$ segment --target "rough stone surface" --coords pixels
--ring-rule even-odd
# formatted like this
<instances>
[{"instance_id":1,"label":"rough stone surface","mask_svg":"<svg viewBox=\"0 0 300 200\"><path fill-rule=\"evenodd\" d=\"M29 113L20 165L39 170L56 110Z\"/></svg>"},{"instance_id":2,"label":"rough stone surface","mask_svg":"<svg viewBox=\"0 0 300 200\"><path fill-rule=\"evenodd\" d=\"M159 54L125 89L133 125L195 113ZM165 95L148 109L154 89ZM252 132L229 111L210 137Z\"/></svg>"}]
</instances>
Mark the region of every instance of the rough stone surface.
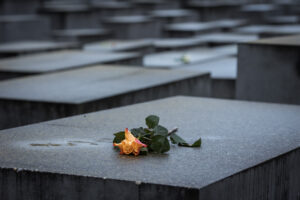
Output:
<instances>
[{"instance_id":1,"label":"rough stone surface","mask_svg":"<svg viewBox=\"0 0 300 200\"><path fill-rule=\"evenodd\" d=\"M0 44L0 57L12 56L16 56L24 54L36 53L41 52L50 51L62 49L66 49L79 48L79 45L76 43L64 42L44 41L22 41L18 42L14 42L4 43Z\"/></svg>"},{"instance_id":2,"label":"rough stone surface","mask_svg":"<svg viewBox=\"0 0 300 200\"><path fill-rule=\"evenodd\" d=\"M271 39L267 39L241 44L239 45L238 66L237 93L237 98L245 100L250 100L271 102L295 104L300 104L300 59L300 35L295 36L282 37Z\"/></svg>"},{"instance_id":3,"label":"rough stone surface","mask_svg":"<svg viewBox=\"0 0 300 200\"><path fill-rule=\"evenodd\" d=\"M154 51L153 47L153 43L152 40L142 39L144 40L108 40L101 42L97 42L91 43L84 45L84 50L91 51L100 51L109 52L114 51L119 52L123 52L133 51L145 54L150 53Z\"/></svg>"},{"instance_id":4,"label":"rough stone surface","mask_svg":"<svg viewBox=\"0 0 300 200\"><path fill-rule=\"evenodd\" d=\"M100 52L89 52L73 50L67 51L61 51L45 53L41 54L29 55L13 58L1 59L0 64L0 76L2 73L2 78L5 79L5 73L15 73L15 75L34 74L44 73L71 69L80 67L84 67L90 65L106 63L124 63L139 64L141 59L139 54L135 53L122 53Z\"/></svg>"},{"instance_id":5,"label":"rough stone surface","mask_svg":"<svg viewBox=\"0 0 300 200\"><path fill-rule=\"evenodd\" d=\"M141 67L128 67L122 66L118 67L112 66L95 66L62 72L16 79L0 82L0 128L5 128L69 116L84 113L146 101L176 95L210 96L210 78L208 73L204 72L181 72L165 70L155 70L145 69Z\"/></svg>"},{"instance_id":6,"label":"rough stone surface","mask_svg":"<svg viewBox=\"0 0 300 200\"><path fill-rule=\"evenodd\" d=\"M199 48L191 49L184 51L172 51L160 53L152 54L148 55L144 57L144 66L148 67L169 68L177 68L186 65L205 62L211 60L224 57L233 56L237 54L237 47L234 45L227 45L229 46L225 46L210 48Z\"/></svg>"},{"instance_id":7,"label":"rough stone surface","mask_svg":"<svg viewBox=\"0 0 300 200\"><path fill-rule=\"evenodd\" d=\"M299 191L299 153L300 106L285 105L186 97L177 97L84 115L32 125L14 129L0 131L0 166L1 188L0 197L4 199L16 197L25 198L30 195L31 199L39 199L47 196L66 197L63 199L93 199L102 198L135 199L171 199L208 199L235 200L247 198L260 199L296 199ZM200 137L202 138L202 148L188 148L172 146L170 151L164 155L132 156L121 156L112 148L113 133L128 127L138 127L144 125L144 117L150 114L156 114L160 116L162 124L169 128L179 127L179 134L190 142Z\"/></svg>"}]
</instances>

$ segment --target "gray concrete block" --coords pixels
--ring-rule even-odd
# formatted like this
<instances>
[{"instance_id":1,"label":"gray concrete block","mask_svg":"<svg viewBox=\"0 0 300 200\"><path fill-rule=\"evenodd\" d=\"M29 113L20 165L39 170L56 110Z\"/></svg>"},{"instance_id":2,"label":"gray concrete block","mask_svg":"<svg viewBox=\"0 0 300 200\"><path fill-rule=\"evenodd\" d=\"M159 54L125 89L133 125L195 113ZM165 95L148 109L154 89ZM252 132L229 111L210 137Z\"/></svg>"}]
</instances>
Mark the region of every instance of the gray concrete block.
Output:
<instances>
[{"instance_id":1,"label":"gray concrete block","mask_svg":"<svg viewBox=\"0 0 300 200\"><path fill-rule=\"evenodd\" d=\"M238 99L260 101L294 104L300 104L300 75L299 60L300 56L299 52L300 44L300 36L290 36L288 37L282 37L270 39L265 39L242 44L239 45L238 67L237 91L236 95Z\"/></svg>"},{"instance_id":2,"label":"gray concrete block","mask_svg":"<svg viewBox=\"0 0 300 200\"><path fill-rule=\"evenodd\" d=\"M39 6L40 2L39 0L25 0L27 1L19 0L1 0L0 5L0 14L4 15L8 15L14 14L12 15L19 14L35 14Z\"/></svg>"},{"instance_id":3,"label":"gray concrete block","mask_svg":"<svg viewBox=\"0 0 300 200\"><path fill-rule=\"evenodd\" d=\"M212 80L211 98L212 97L216 98L220 98L235 99L236 88L237 70L237 58L231 57L227 57L225 58L221 58L199 64L195 64L184 66L183 67L178 69L179 70L190 70L195 71L210 72Z\"/></svg>"},{"instance_id":4,"label":"gray concrete block","mask_svg":"<svg viewBox=\"0 0 300 200\"><path fill-rule=\"evenodd\" d=\"M40 12L48 16L50 16L51 20L51 25L53 30L62 29L69 29L90 28L99 28L99 24L97 16L92 10L91 7L84 4L61 3L61 4L57 3L53 3L51 4L45 4L40 10Z\"/></svg>"},{"instance_id":5,"label":"gray concrete block","mask_svg":"<svg viewBox=\"0 0 300 200\"><path fill-rule=\"evenodd\" d=\"M174 1L156 0L132 0L130 1L136 8L136 10L139 10L140 14L144 14L150 12L154 10L171 9L178 9L179 7L179 3L178 1Z\"/></svg>"},{"instance_id":6,"label":"gray concrete block","mask_svg":"<svg viewBox=\"0 0 300 200\"><path fill-rule=\"evenodd\" d=\"M158 22L149 17L140 15L135 15L131 16L120 16L110 17L103 20L103 26L113 31L113 36L118 39L133 39L152 38L159 37L160 35L160 26Z\"/></svg>"},{"instance_id":7,"label":"gray concrete block","mask_svg":"<svg viewBox=\"0 0 300 200\"><path fill-rule=\"evenodd\" d=\"M28 54L57 50L64 49L69 49L80 48L79 44L70 42L65 42L45 41L22 41L18 42L12 42L4 43L0 44L0 57L7 57L23 55Z\"/></svg>"},{"instance_id":8,"label":"gray concrete block","mask_svg":"<svg viewBox=\"0 0 300 200\"><path fill-rule=\"evenodd\" d=\"M65 41L78 42L82 44L98 41L110 38L111 36L111 31L106 29L100 28L82 29L83 28L79 29L73 29L57 30L52 32L53 37L57 40L61 41Z\"/></svg>"},{"instance_id":9,"label":"gray concrete block","mask_svg":"<svg viewBox=\"0 0 300 200\"><path fill-rule=\"evenodd\" d=\"M265 17L272 16L281 14L281 10L279 6L275 4L247 4L249 5L244 5L241 7L239 15L241 15L246 18L253 23L261 23Z\"/></svg>"},{"instance_id":10,"label":"gray concrete block","mask_svg":"<svg viewBox=\"0 0 300 200\"><path fill-rule=\"evenodd\" d=\"M47 18L39 16L33 15L4 15L0 16L0 42L9 42L14 41L12 42L23 40L42 40L49 39L50 37L50 22Z\"/></svg>"},{"instance_id":11,"label":"gray concrete block","mask_svg":"<svg viewBox=\"0 0 300 200\"><path fill-rule=\"evenodd\" d=\"M99 1L97 2L92 2L92 5L93 9L97 16L99 21L100 20L104 18L102 17L120 16L124 16L132 14L137 14L139 13L134 10L136 10L133 5L128 2L114 1Z\"/></svg>"},{"instance_id":12,"label":"gray concrete block","mask_svg":"<svg viewBox=\"0 0 300 200\"><path fill-rule=\"evenodd\" d=\"M181 72L165 70L151 70L138 67L128 67L122 66L118 67L112 66L95 66L74 70L16 79L0 82L0 129L12 127L53 119L106 109L170 96L179 95L204 96L210 96L210 77L208 73L202 72Z\"/></svg>"},{"instance_id":13,"label":"gray concrete block","mask_svg":"<svg viewBox=\"0 0 300 200\"><path fill-rule=\"evenodd\" d=\"M161 51L180 50L187 50L193 48L207 45L207 40L200 37L190 37L188 38L169 38L161 39L163 38L158 39L154 39L153 43L156 50L157 51Z\"/></svg>"},{"instance_id":14,"label":"gray concrete block","mask_svg":"<svg viewBox=\"0 0 300 200\"><path fill-rule=\"evenodd\" d=\"M207 48L209 47L204 47L185 50L179 51L169 51L158 53L147 55L144 57L143 62L145 67L154 68L178 68L187 65L206 62L212 60L225 57L233 56L237 55L237 45L224 45L226 46L215 47Z\"/></svg>"},{"instance_id":15,"label":"gray concrete block","mask_svg":"<svg viewBox=\"0 0 300 200\"><path fill-rule=\"evenodd\" d=\"M84 67L91 65L100 64L122 64L137 65L141 64L142 60L141 55L137 53L133 53L115 52L114 53L108 52L90 52L74 50L64 51L57 51L53 52L30 55L22 56L15 58L8 58L0 60L0 79L6 79L12 77L16 77L20 76L47 73L77 68Z\"/></svg>"},{"instance_id":16,"label":"gray concrete block","mask_svg":"<svg viewBox=\"0 0 300 200\"><path fill-rule=\"evenodd\" d=\"M131 194L130 199L205 199L209 200L272 199L283 199L292 200L298 198L300 176L298 168L300 161L299 140L300 118L299 114L300 110L299 106L210 99L190 97L176 97L73 117L12 129L0 131L0 153L1 199L44 199L48 198L81 199L104 199L115 195L121 198ZM126 127L138 127L144 124L143 118L149 114L158 114L161 118L161 123L167 127L179 126L179 134L190 142L200 137L202 138L202 147L198 149L178 147L173 145L168 153L161 155L152 154L138 157L119 155L112 146L113 133ZM81 192L86 193L84 197Z\"/></svg>"},{"instance_id":17,"label":"gray concrete block","mask_svg":"<svg viewBox=\"0 0 300 200\"><path fill-rule=\"evenodd\" d=\"M138 52L143 55L148 54L154 52L154 48L153 41L150 39L141 39L139 40L108 40L101 42L97 42L86 44L83 49L87 51L114 52L132 52L130 51Z\"/></svg>"},{"instance_id":18,"label":"gray concrete block","mask_svg":"<svg viewBox=\"0 0 300 200\"><path fill-rule=\"evenodd\" d=\"M205 41L208 45L213 46L217 45L221 45L236 44L240 42L245 42L255 40L259 39L258 38L258 36L254 34L245 34L227 33L213 33L209 34L203 35L196 37L203 40L201 41Z\"/></svg>"}]
</instances>

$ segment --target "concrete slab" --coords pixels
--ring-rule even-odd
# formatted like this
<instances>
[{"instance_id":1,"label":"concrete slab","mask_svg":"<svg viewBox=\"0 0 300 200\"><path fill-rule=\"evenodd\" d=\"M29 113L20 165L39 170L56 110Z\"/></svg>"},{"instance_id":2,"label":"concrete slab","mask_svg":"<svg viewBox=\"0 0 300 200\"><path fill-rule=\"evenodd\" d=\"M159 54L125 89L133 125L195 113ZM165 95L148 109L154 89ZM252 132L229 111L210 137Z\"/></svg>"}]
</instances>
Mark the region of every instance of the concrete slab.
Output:
<instances>
[{"instance_id":1,"label":"concrete slab","mask_svg":"<svg viewBox=\"0 0 300 200\"><path fill-rule=\"evenodd\" d=\"M241 42L245 42L255 40L259 39L258 38L258 36L253 34L245 34L227 33L212 33L210 34L203 35L196 37L200 39L201 39L210 45L214 46L215 45L222 45L235 44Z\"/></svg>"},{"instance_id":2,"label":"concrete slab","mask_svg":"<svg viewBox=\"0 0 300 200\"><path fill-rule=\"evenodd\" d=\"M101 28L96 28L98 29L93 28L91 29L69 29L53 31L52 34L55 39L63 41L69 41L83 43L81 44L93 42L106 39L110 37L111 35L111 31L107 29Z\"/></svg>"},{"instance_id":3,"label":"concrete slab","mask_svg":"<svg viewBox=\"0 0 300 200\"><path fill-rule=\"evenodd\" d=\"M210 32L214 31L227 30L241 26L246 24L247 22L246 20L234 19L221 19L223 20L218 20L206 22L196 22L176 23L172 24L165 27L165 32L166 30L169 35L169 36L173 37L178 36L176 37L181 37L196 36L201 34Z\"/></svg>"},{"instance_id":4,"label":"concrete slab","mask_svg":"<svg viewBox=\"0 0 300 200\"><path fill-rule=\"evenodd\" d=\"M1 195L2 199L29 197L33 200L49 197L69 199L164 199L196 199L223 200L227 199L238 200L246 198L258 199L262 197L272 199L296 199L299 191L300 177L298 167L300 160L299 152L300 106L221 100L190 97L176 97L104 111L13 129L5 130L0 132L0 156ZM145 116L152 113L161 116L161 123L167 127L179 126L179 134L189 141L202 137L202 147L198 149L172 146L170 151L164 155L132 156L121 156L112 148L113 133L122 129L143 126Z\"/></svg>"},{"instance_id":5,"label":"concrete slab","mask_svg":"<svg viewBox=\"0 0 300 200\"><path fill-rule=\"evenodd\" d=\"M227 45L229 46L225 46L210 48L196 48L183 51L172 51L153 54L148 55L144 57L144 65L145 67L154 68L176 68L181 67L185 65L188 65L197 63L201 63L205 62L219 58L225 57L234 56L237 54L237 46L235 45Z\"/></svg>"},{"instance_id":6,"label":"concrete slab","mask_svg":"<svg viewBox=\"0 0 300 200\"><path fill-rule=\"evenodd\" d=\"M33 15L4 15L0 16L0 42L9 42L14 41L12 42L23 40L42 40L49 39L50 35L50 21L46 18L41 16ZM38 28L35 27L40 27Z\"/></svg>"},{"instance_id":7,"label":"concrete slab","mask_svg":"<svg viewBox=\"0 0 300 200\"><path fill-rule=\"evenodd\" d=\"M156 50L156 51L160 51L179 50L188 49L190 48L202 46L207 44L207 42L205 39L198 37L191 37L187 38L171 38L159 39L155 39L153 43Z\"/></svg>"},{"instance_id":8,"label":"concrete slab","mask_svg":"<svg viewBox=\"0 0 300 200\"><path fill-rule=\"evenodd\" d=\"M89 43L89 44L84 45L84 50L88 51L92 51L111 52L129 52L133 51L138 52L144 55L150 53L154 51L153 42L152 40L148 39L140 39L138 40L108 40L100 42Z\"/></svg>"},{"instance_id":9,"label":"concrete slab","mask_svg":"<svg viewBox=\"0 0 300 200\"><path fill-rule=\"evenodd\" d=\"M79 48L79 44L70 42L65 42L45 41L22 41L18 42L14 42L4 43L0 44L0 57L6 57L17 56L27 54L37 53L42 52L58 50L63 49L70 49Z\"/></svg>"},{"instance_id":10,"label":"concrete slab","mask_svg":"<svg viewBox=\"0 0 300 200\"><path fill-rule=\"evenodd\" d=\"M4 15L11 14L35 14L39 6L40 2L39 0L28 0L25 2L26 1L14 0L1 0L0 5L0 14Z\"/></svg>"},{"instance_id":11,"label":"concrete slab","mask_svg":"<svg viewBox=\"0 0 300 200\"><path fill-rule=\"evenodd\" d=\"M237 11L239 10L242 3L238 1L189 1L191 2L187 2L187 7L191 9L193 9L197 11L201 21L214 20L226 18L230 18L239 17L237 16L236 15Z\"/></svg>"},{"instance_id":12,"label":"concrete slab","mask_svg":"<svg viewBox=\"0 0 300 200\"><path fill-rule=\"evenodd\" d=\"M151 12L150 11L150 16L154 17L156 19L163 21L163 25L165 25L169 23L175 23L191 21L196 20L198 18L196 13L190 10L184 9L168 9L164 10L155 10Z\"/></svg>"},{"instance_id":13,"label":"concrete slab","mask_svg":"<svg viewBox=\"0 0 300 200\"><path fill-rule=\"evenodd\" d=\"M0 60L0 79L5 79L22 76L29 75L45 73L53 72L57 71L68 70L81 67L85 67L91 65L108 63L121 64L126 64L138 65L141 61L142 57L137 53L122 53L100 52L88 52L76 50L60 51L45 53L30 55L22 56L15 58L8 58Z\"/></svg>"},{"instance_id":14,"label":"concrete slab","mask_svg":"<svg viewBox=\"0 0 300 200\"><path fill-rule=\"evenodd\" d=\"M93 12L91 7L85 4L71 3L58 3L54 2L56 3L44 4L44 5L40 10L40 12L46 15L51 17L51 21L52 27L53 30L60 29L67 29L90 28L98 28L99 24L97 20L97 15Z\"/></svg>"},{"instance_id":15,"label":"concrete slab","mask_svg":"<svg viewBox=\"0 0 300 200\"><path fill-rule=\"evenodd\" d=\"M131 0L130 2L135 6L137 10L139 10L141 14L143 14L154 10L167 9L175 9L179 8L179 2L175 1L156 0Z\"/></svg>"},{"instance_id":16,"label":"concrete slab","mask_svg":"<svg viewBox=\"0 0 300 200\"><path fill-rule=\"evenodd\" d=\"M159 23L158 23L150 17L145 16L141 15L133 15L129 16L120 16L110 17L103 20L103 26L113 31L114 37L118 39L133 39L152 38L159 37L160 31L160 27Z\"/></svg>"},{"instance_id":17,"label":"concrete slab","mask_svg":"<svg viewBox=\"0 0 300 200\"><path fill-rule=\"evenodd\" d=\"M128 2L112 1L98 1L96 2L92 2L93 11L94 10L95 10L99 20L104 17L113 16L121 16L126 15L135 14L135 9L133 5Z\"/></svg>"},{"instance_id":18,"label":"concrete slab","mask_svg":"<svg viewBox=\"0 0 300 200\"><path fill-rule=\"evenodd\" d=\"M299 24L300 22L300 17L296 15L282 15L280 16L273 16L265 17L264 21L268 24L279 25L295 24Z\"/></svg>"},{"instance_id":19,"label":"concrete slab","mask_svg":"<svg viewBox=\"0 0 300 200\"><path fill-rule=\"evenodd\" d=\"M260 40L241 44L239 45L237 91L236 95L238 99L259 101L283 103L294 104L300 104L300 67L299 69L300 35L295 36L283 37Z\"/></svg>"},{"instance_id":20,"label":"concrete slab","mask_svg":"<svg viewBox=\"0 0 300 200\"><path fill-rule=\"evenodd\" d=\"M253 25L251 26L244 27L238 28L234 31L236 32L246 34L258 34L260 38L271 37L280 36L291 35L300 34L300 25Z\"/></svg>"},{"instance_id":21,"label":"concrete slab","mask_svg":"<svg viewBox=\"0 0 300 200\"><path fill-rule=\"evenodd\" d=\"M1 129L54 119L121 106L176 95L210 96L210 78L208 72L181 72L165 70L155 70L145 69L141 67L111 66L94 66L84 68L44 75L32 76L5 81L0 81L0 127Z\"/></svg>"},{"instance_id":22,"label":"concrete slab","mask_svg":"<svg viewBox=\"0 0 300 200\"><path fill-rule=\"evenodd\" d=\"M194 64L181 67L183 68L178 68L178 70L183 70L202 71L206 71L210 72L212 80L212 86L211 93L212 97L216 98L220 98L235 99L236 90L237 68L237 58L231 57L226 57L228 58L223 58L217 59L199 64Z\"/></svg>"}]
</instances>

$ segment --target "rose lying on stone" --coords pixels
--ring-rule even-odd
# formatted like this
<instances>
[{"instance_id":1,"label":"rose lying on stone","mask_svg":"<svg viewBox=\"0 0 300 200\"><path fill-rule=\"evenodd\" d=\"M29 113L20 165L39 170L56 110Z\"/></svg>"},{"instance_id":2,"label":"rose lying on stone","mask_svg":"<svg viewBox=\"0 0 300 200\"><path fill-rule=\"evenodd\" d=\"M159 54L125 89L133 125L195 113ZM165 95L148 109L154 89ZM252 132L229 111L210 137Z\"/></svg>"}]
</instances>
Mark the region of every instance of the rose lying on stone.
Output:
<instances>
[{"instance_id":1,"label":"rose lying on stone","mask_svg":"<svg viewBox=\"0 0 300 200\"><path fill-rule=\"evenodd\" d=\"M129 131L127 127L125 130L125 139L120 143L113 143L113 145L119 147L120 150L120 154L129 154L133 153L135 156L139 155L141 147L147 147L147 145L146 145L141 142L136 138L134 137L130 131Z\"/></svg>"},{"instance_id":2,"label":"rose lying on stone","mask_svg":"<svg viewBox=\"0 0 300 200\"><path fill-rule=\"evenodd\" d=\"M147 128L143 128L143 127L131 129L130 131L126 128L125 130L114 134L115 136L112 144L120 149L120 154L135 154L133 155L147 154L148 152L159 153L164 153L170 150L170 140L172 144L178 144L179 146L190 147L201 147L201 138L196 141L191 145L186 142L186 141L176 134L178 129L176 128L170 131L169 131L164 127L159 124L159 116L151 115L146 118L146 122Z\"/></svg>"}]
</instances>

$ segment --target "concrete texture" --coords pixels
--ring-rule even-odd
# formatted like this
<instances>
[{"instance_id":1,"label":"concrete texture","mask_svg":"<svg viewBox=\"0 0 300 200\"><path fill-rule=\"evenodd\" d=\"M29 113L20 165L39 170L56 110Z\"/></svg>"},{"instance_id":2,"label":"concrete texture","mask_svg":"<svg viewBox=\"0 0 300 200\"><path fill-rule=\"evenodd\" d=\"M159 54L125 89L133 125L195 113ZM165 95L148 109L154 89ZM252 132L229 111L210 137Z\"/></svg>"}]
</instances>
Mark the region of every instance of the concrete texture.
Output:
<instances>
[{"instance_id":1,"label":"concrete texture","mask_svg":"<svg viewBox=\"0 0 300 200\"><path fill-rule=\"evenodd\" d=\"M153 42L152 40L148 39L142 39L140 40L108 40L101 42L97 42L91 43L84 45L84 50L89 51L112 52L129 52L134 51L144 55L150 53L154 51Z\"/></svg>"},{"instance_id":2,"label":"concrete texture","mask_svg":"<svg viewBox=\"0 0 300 200\"><path fill-rule=\"evenodd\" d=\"M50 37L50 21L46 18L41 16L33 15L4 15L0 16L0 42L9 42L14 41L12 42L23 40L42 40L49 39Z\"/></svg>"},{"instance_id":3,"label":"concrete texture","mask_svg":"<svg viewBox=\"0 0 300 200\"><path fill-rule=\"evenodd\" d=\"M219 58L225 57L234 56L237 54L237 46L235 45L227 45L229 46L224 46L209 48L203 48L205 47L199 48L190 49L183 51L171 51L153 54L148 55L144 57L144 66L146 67L161 68L176 68L191 64L207 62L207 61L212 60Z\"/></svg>"},{"instance_id":4,"label":"concrete texture","mask_svg":"<svg viewBox=\"0 0 300 200\"><path fill-rule=\"evenodd\" d=\"M65 42L45 41L22 41L18 42L12 42L4 43L0 44L0 57L4 57L17 56L27 54L42 52L58 50L63 49L70 49L79 48L79 46L77 43L69 42Z\"/></svg>"},{"instance_id":5,"label":"concrete texture","mask_svg":"<svg viewBox=\"0 0 300 200\"><path fill-rule=\"evenodd\" d=\"M53 52L22 56L15 58L8 58L0 60L0 79L5 79L10 77L6 75L12 74L10 75L15 76L19 76L37 74L66 70L83 67L96 64L110 63L119 64L128 64L137 65L141 63L141 58L140 54L136 53L129 53L95 52L90 52L75 50L70 50L68 51L57 51Z\"/></svg>"},{"instance_id":6,"label":"concrete texture","mask_svg":"<svg viewBox=\"0 0 300 200\"><path fill-rule=\"evenodd\" d=\"M40 9L40 12L48 16L50 16L51 20L51 26L53 30L60 29L69 29L90 28L98 28L99 26L95 12L91 12L91 7L88 6L83 4L63 3L55 3L43 5L45 6Z\"/></svg>"},{"instance_id":7,"label":"concrete texture","mask_svg":"<svg viewBox=\"0 0 300 200\"><path fill-rule=\"evenodd\" d=\"M118 67L110 66L95 66L62 72L3 81L0 84L0 129L53 119L115 107L176 95L206 96L210 96L210 78L208 73L204 72L181 72L165 70L151 70L138 67L128 67L122 66Z\"/></svg>"},{"instance_id":8,"label":"concrete texture","mask_svg":"<svg viewBox=\"0 0 300 200\"><path fill-rule=\"evenodd\" d=\"M259 35L260 38L273 37L278 36L282 36L291 35L300 34L300 25L250 25L252 26L248 26L235 29L236 32L246 34L255 34Z\"/></svg>"},{"instance_id":9,"label":"concrete texture","mask_svg":"<svg viewBox=\"0 0 300 200\"><path fill-rule=\"evenodd\" d=\"M191 1L187 3L188 8L193 9L197 12L199 16L201 21L214 20L222 19L227 18L232 18L236 17L236 13L240 8L241 2L237 1Z\"/></svg>"},{"instance_id":10,"label":"concrete texture","mask_svg":"<svg viewBox=\"0 0 300 200\"><path fill-rule=\"evenodd\" d=\"M218 20L207 22L194 22L176 23L169 25L167 25L165 29L170 37L182 37L195 36L206 33L216 31L225 30L229 30L246 24L247 22L246 20L236 19L220 19L222 20Z\"/></svg>"},{"instance_id":11,"label":"concrete texture","mask_svg":"<svg viewBox=\"0 0 300 200\"><path fill-rule=\"evenodd\" d=\"M190 37L188 38L172 38L158 39L154 40L154 46L157 52L158 51L179 50L189 49L190 48L202 46L207 44L206 39L205 39L198 37Z\"/></svg>"},{"instance_id":12,"label":"concrete texture","mask_svg":"<svg viewBox=\"0 0 300 200\"><path fill-rule=\"evenodd\" d=\"M28 0L24 1L16 0L1 0L0 3L0 13L1 15L14 14L34 14L39 6L40 2L39 0Z\"/></svg>"},{"instance_id":13,"label":"concrete texture","mask_svg":"<svg viewBox=\"0 0 300 200\"><path fill-rule=\"evenodd\" d=\"M105 19L102 20L103 26L113 31L113 36L118 39L131 39L152 38L159 37L160 32L160 28L159 23L154 20L150 17L145 16L141 15L133 15L129 16L121 16L109 17Z\"/></svg>"},{"instance_id":14,"label":"concrete texture","mask_svg":"<svg viewBox=\"0 0 300 200\"><path fill-rule=\"evenodd\" d=\"M212 82L211 97L218 98L236 99L235 98L236 89L237 69L237 58L231 57L226 57L228 58L223 58L217 59L199 64L195 64L183 66L184 67L177 69L180 70L188 70L195 71L210 72L212 80Z\"/></svg>"},{"instance_id":15,"label":"concrete texture","mask_svg":"<svg viewBox=\"0 0 300 200\"><path fill-rule=\"evenodd\" d=\"M260 40L239 45L238 67L237 91L236 95L238 99L259 101L283 103L294 104L300 104L300 63L300 53L300 35L295 36L284 37Z\"/></svg>"},{"instance_id":16,"label":"concrete texture","mask_svg":"<svg viewBox=\"0 0 300 200\"><path fill-rule=\"evenodd\" d=\"M107 29L99 28L93 28L91 29L69 29L53 31L53 37L57 40L65 41L78 42L83 44L93 42L102 40L107 39L111 36L111 31Z\"/></svg>"},{"instance_id":17,"label":"concrete texture","mask_svg":"<svg viewBox=\"0 0 300 200\"><path fill-rule=\"evenodd\" d=\"M300 154L299 146L300 136L298 131L300 127L300 107L296 106L210 99L204 98L182 97L176 97L104 111L13 129L0 131L0 174L1 180L0 199L45 199L49 198L70 199L188 199L225 200L256 199L293 200L299 198L299 187L300 175L298 170ZM156 114L160 116L162 124L169 128L179 127L179 134L189 142L202 137L202 148L185 148L172 145L170 151L163 155L133 156L119 155L112 146L113 133L127 127L132 128L144 125L144 117L150 114Z\"/></svg>"},{"instance_id":18,"label":"concrete texture","mask_svg":"<svg viewBox=\"0 0 300 200\"><path fill-rule=\"evenodd\" d=\"M135 14L135 9L132 4L128 3L129 2L111 1L99 1L95 2L92 2L92 6L99 20L104 17L115 16L122 16L126 15Z\"/></svg>"},{"instance_id":19,"label":"concrete texture","mask_svg":"<svg viewBox=\"0 0 300 200\"><path fill-rule=\"evenodd\" d=\"M227 33L210 33L212 34L203 35L196 37L200 39L201 39L210 45L214 46L215 45L235 44L241 42L245 42L255 40L259 39L258 38L258 36L254 34L245 34Z\"/></svg>"}]
</instances>

